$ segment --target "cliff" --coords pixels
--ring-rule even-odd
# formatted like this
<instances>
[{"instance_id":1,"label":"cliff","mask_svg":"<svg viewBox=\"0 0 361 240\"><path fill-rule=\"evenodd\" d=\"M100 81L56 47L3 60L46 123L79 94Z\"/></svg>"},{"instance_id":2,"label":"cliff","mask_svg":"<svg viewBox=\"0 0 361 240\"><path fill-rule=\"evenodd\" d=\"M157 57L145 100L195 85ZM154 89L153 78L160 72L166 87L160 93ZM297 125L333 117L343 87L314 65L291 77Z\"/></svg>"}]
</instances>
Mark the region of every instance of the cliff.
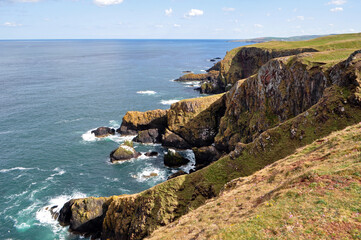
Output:
<instances>
[{"instance_id":1,"label":"cliff","mask_svg":"<svg viewBox=\"0 0 361 240\"><path fill-rule=\"evenodd\" d=\"M229 81L235 81L228 93L203 98L183 101L172 105L170 110L149 118L137 131L155 127L148 124L162 118L162 125L156 128L166 128L161 141L165 146L170 142L188 145L192 147L213 147L224 155L210 165L190 174L174 178L138 194L113 197L102 200L103 204L84 205L88 198L69 201L62 209L67 217L63 224L70 224L70 230L92 234L91 229L97 229L102 239L142 239L152 233L155 229L173 222L182 216L203 205L210 199L219 195L225 184L236 178L248 176L265 167L294 153L296 149L302 147L341 129L361 121L361 51L355 51L351 48L342 51L302 53L300 46L294 51L297 55L273 58L259 65L253 74L252 68L242 71L243 67L230 71L232 64L223 66L223 70ZM131 119L125 118L125 126L132 130L136 129ZM238 63L242 58L234 57L234 66L249 66L245 63ZM90 229L80 226L88 226L89 222L98 224ZM252 74L247 78L236 81L237 75L246 76ZM273 49L271 48L265 52L265 60ZM173 134L175 141L166 141ZM328 46L338 46L338 40ZM354 47L361 43L361 38L358 43L350 45ZM79 212L86 217L77 217ZM138 123L144 121L134 117ZM255 50L255 55L260 54L259 50ZM319 40L325 47L324 40ZM345 52L350 56L344 58ZM141 112L136 116L142 116Z\"/></svg>"}]
</instances>

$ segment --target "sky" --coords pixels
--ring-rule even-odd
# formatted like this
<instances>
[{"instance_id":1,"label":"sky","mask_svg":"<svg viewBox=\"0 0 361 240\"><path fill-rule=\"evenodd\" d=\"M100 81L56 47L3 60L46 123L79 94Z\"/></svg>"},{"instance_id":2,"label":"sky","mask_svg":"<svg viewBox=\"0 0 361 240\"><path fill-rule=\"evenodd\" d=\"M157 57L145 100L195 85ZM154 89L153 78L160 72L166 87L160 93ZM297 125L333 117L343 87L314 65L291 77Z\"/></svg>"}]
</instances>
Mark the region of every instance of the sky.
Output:
<instances>
[{"instance_id":1,"label":"sky","mask_svg":"<svg viewBox=\"0 0 361 240\"><path fill-rule=\"evenodd\" d=\"M284 37L304 35L317 35L361 32L361 0L202 0L0 0L0 39L244 39L260 37Z\"/></svg>"}]
</instances>

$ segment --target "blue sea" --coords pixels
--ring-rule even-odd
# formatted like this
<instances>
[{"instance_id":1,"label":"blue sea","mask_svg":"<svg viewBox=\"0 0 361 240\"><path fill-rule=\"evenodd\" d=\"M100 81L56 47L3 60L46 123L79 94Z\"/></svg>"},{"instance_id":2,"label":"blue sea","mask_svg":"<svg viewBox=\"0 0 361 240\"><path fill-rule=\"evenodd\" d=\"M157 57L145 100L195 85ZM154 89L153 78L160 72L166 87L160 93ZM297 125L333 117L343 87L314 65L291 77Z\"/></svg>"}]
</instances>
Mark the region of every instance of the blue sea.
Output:
<instances>
[{"instance_id":1,"label":"blue sea","mask_svg":"<svg viewBox=\"0 0 361 240\"><path fill-rule=\"evenodd\" d=\"M168 109L171 103L187 98L199 97L199 93L193 89L198 83L184 84L172 81L182 75L182 71L192 71L199 74L213 65L210 59L224 56L226 52L243 44L221 40L38 40L27 41L0 41L0 187L1 191L0 206L0 239L80 239L81 237L69 233L66 228L60 227L45 207L57 205L59 210L66 201L75 198L93 196L106 196L137 193L166 180L169 175L177 170L164 167L162 158L165 149L158 145L149 145L135 144L136 150L143 153L152 150L162 153L157 157L143 157L118 164L109 164L109 153L128 137L117 135L98 140L89 132L93 129L102 126L118 128L125 113L130 110L144 111L154 109ZM156 177L150 178L144 177L152 172L157 173ZM194 161L182 168L189 171ZM185 152L191 159L193 152Z\"/></svg>"}]
</instances>

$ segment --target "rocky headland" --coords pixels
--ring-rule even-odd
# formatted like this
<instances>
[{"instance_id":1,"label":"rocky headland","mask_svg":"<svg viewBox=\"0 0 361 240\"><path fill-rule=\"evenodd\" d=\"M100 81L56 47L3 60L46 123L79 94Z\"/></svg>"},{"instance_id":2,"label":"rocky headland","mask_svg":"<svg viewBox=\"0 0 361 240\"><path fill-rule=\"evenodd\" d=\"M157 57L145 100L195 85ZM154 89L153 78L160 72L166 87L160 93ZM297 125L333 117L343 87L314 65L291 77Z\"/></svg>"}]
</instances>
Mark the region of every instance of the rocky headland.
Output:
<instances>
[{"instance_id":1,"label":"rocky headland","mask_svg":"<svg viewBox=\"0 0 361 240\"><path fill-rule=\"evenodd\" d=\"M149 236L156 230L155 236L160 236L158 228L170 226L175 229L180 227L175 224L176 220L187 221L181 217L200 207L213 198L221 200L225 190L249 178L262 178L260 173L253 174L269 165L294 154L297 150L348 126L361 122L361 49L361 34L329 36L304 42L275 42L252 45L232 50L207 73L197 76L186 74L181 81L193 81L198 78L202 83L202 92L217 93L217 95L185 100L172 104L170 109L141 112L129 112L124 116L122 126L116 131L123 135L137 135L136 141L146 143L160 143L165 147L177 149L192 149L196 157L196 171L189 174L179 173L166 181L138 194L96 198L73 199L65 204L61 211L58 219L60 223L75 232L105 239L142 239ZM180 165L187 162L171 149L171 157L166 160L168 164ZM121 146L110 155L117 160L131 146ZM247 205L251 199L244 198L239 204ZM261 204L252 204L254 210ZM182 237L186 238L187 233L183 232ZM254 200L262 203L262 198ZM356 138L349 141L360 141ZM270 194L265 197L272 196L270 187Z\"/></svg>"}]
</instances>

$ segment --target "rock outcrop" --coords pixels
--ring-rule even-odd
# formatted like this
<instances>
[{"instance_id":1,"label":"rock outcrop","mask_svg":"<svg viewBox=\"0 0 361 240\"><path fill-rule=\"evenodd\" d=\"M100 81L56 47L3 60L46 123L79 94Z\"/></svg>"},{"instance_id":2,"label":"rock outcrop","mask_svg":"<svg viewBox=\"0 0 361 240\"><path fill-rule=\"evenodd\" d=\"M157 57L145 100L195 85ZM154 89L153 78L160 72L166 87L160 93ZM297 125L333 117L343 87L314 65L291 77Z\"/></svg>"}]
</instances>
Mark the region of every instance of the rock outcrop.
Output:
<instances>
[{"instance_id":1,"label":"rock outcrop","mask_svg":"<svg viewBox=\"0 0 361 240\"><path fill-rule=\"evenodd\" d=\"M110 135L114 135L115 133L115 129L107 127L100 127L90 132L93 134L97 137L101 138L102 137L106 137Z\"/></svg>"},{"instance_id":2,"label":"rock outcrop","mask_svg":"<svg viewBox=\"0 0 361 240\"><path fill-rule=\"evenodd\" d=\"M206 166L220 158L221 154L214 146L204 146L206 147L197 148L193 148L193 151L195 155L196 165L199 166Z\"/></svg>"},{"instance_id":3,"label":"rock outcrop","mask_svg":"<svg viewBox=\"0 0 361 240\"><path fill-rule=\"evenodd\" d=\"M211 70L206 73L200 74L189 73L184 75L174 81L186 82L189 81L214 81L214 79L218 78L219 74L219 71Z\"/></svg>"},{"instance_id":4,"label":"rock outcrop","mask_svg":"<svg viewBox=\"0 0 361 240\"><path fill-rule=\"evenodd\" d=\"M188 164L190 160L184 157L179 153L173 149L168 149L168 153L164 155L164 164L169 167L180 167L180 166Z\"/></svg>"},{"instance_id":5,"label":"rock outcrop","mask_svg":"<svg viewBox=\"0 0 361 240\"><path fill-rule=\"evenodd\" d=\"M220 104L221 106L223 94L219 94L205 97L183 100L172 105L167 114L167 130L163 137L162 142L164 146L177 148L180 149L191 148L191 146L199 146L206 145L210 142L213 142L213 139L217 132L218 127L217 125L218 121L215 119L220 118L222 110L218 108Z\"/></svg>"},{"instance_id":6,"label":"rock outcrop","mask_svg":"<svg viewBox=\"0 0 361 240\"><path fill-rule=\"evenodd\" d=\"M152 110L144 112L132 111L128 111L123 118L122 123L119 129L116 131L122 135L136 135L140 131L152 129L157 129L161 134L167 122L166 113L167 115L167 110L163 110L157 109L159 110Z\"/></svg>"},{"instance_id":7,"label":"rock outcrop","mask_svg":"<svg viewBox=\"0 0 361 240\"><path fill-rule=\"evenodd\" d=\"M132 142L124 142L126 143L122 144L116 149L110 153L110 160L112 163L116 162L129 160L133 158L137 158L142 155L134 149L133 146Z\"/></svg>"}]
</instances>

